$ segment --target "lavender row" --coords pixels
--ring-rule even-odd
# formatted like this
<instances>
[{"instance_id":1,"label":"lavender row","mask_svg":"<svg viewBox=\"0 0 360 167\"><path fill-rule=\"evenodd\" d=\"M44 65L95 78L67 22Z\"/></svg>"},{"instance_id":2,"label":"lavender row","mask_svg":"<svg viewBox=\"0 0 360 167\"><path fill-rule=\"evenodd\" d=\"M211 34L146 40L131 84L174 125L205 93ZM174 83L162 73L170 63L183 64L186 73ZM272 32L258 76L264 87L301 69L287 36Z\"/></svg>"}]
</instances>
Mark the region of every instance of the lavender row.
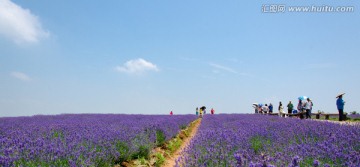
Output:
<instances>
[{"instance_id":1,"label":"lavender row","mask_svg":"<svg viewBox=\"0 0 360 167\"><path fill-rule=\"evenodd\" d=\"M229 115L207 115L204 117L197 133L181 156L177 161L177 166L187 167L200 166L232 166L236 167L241 166L252 166L256 167L275 166L287 166L291 167L300 166L343 166L358 167L360 163L360 124L350 126L333 123L308 120L301 120L294 118L284 118L273 116L269 116L250 114L231 114Z\"/></svg>"},{"instance_id":2,"label":"lavender row","mask_svg":"<svg viewBox=\"0 0 360 167\"><path fill-rule=\"evenodd\" d=\"M360 114L350 114L346 116L351 119L356 119L360 120Z\"/></svg>"},{"instance_id":3,"label":"lavender row","mask_svg":"<svg viewBox=\"0 0 360 167\"><path fill-rule=\"evenodd\" d=\"M192 115L173 116L157 115L150 116L146 115L127 115L105 114L82 114L80 115L35 116L31 117L0 118L0 166L113 166L113 164L141 156L146 156L150 150L163 141L171 138L177 134L181 128L188 125L192 121L197 118Z\"/></svg>"}]
</instances>

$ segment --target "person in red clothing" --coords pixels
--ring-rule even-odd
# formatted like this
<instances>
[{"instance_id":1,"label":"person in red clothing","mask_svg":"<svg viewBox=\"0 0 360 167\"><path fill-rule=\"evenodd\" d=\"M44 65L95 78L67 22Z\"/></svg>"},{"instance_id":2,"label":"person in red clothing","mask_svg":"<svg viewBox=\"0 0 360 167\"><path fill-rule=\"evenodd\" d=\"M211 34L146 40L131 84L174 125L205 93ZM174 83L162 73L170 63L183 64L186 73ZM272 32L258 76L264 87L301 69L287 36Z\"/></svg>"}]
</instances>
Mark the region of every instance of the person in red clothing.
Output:
<instances>
[{"instance_id":1,"label":"person in red clothing","mask_svg":"<svg viewBox=\"0 0 360 167\"><path fill-rule=\"evenodd\" d=\"M212 107L211 112L211 114L214 114L215 111Z\"/></svg>"},{"instance_id":2,"label":"person in red clothing","mask_svg":"<svg viewBox=\"0 0 360 167\"><path fill-rule=\"evenodd\" d=\"M171 110L170 115L173 115L173 111L172 112Z\"/></svg>"}]
</instances>

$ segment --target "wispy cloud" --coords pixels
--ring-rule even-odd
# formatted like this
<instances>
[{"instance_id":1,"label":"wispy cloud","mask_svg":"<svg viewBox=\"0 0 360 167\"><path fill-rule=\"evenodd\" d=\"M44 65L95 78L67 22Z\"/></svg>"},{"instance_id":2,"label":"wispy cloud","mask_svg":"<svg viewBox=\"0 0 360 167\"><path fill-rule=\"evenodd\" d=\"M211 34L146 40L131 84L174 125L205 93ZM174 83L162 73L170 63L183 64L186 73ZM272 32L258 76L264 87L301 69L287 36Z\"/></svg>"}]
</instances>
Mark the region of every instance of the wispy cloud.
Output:
<instances>
[{"instance_id":1,"label":"wispy cloud","mask_svg":"<svg viewBox=\"0 0 360 167\"><path fill-rule=\"evenodd\" d=\"M232 73L237 74L238 72L228 67L213 63L209 63L209 65L217 69L219 69L214 71L216 71L220 70Z\"/></svg>"},{"instance_id":2,"label":"wispy cloud","mask_svg":"<svg viewBox=\"0 0 360 167\"><path fill-rule=\"evenodd\" d=\"M41 24L37 16L33 15L29 9L25 9L9 0L0 0L0 35L4 36L8 38L18 44L25 43L37 43L41 38L45 38L49 36L49 32L43 29Z\"/></svg>"},{"instance_id":3,"label":"wispy cloud","mask_svg":"<svg viewBox=\"0 0 360 167\"><path fill-rule=\"evenodd\" d=\"M137 59L135 59L127 61L123 66L118 66L115 68L117 71L131 74L138 74L142 73L146 71L159 71L159 68L154 64L141 58Z\"/></svg>"},{"instance_id":4,"label":"wispy cloud","mask_svg":"<svg viewBox=\"0 0 360 167\"><path fill-rule=\"evenodd\" d=\"M11 72L10 75L15 78L23 81L30 81L31 79L29 76L24 73L20 72L13 71L15 72Z\"/></svg>"}]
</instances>

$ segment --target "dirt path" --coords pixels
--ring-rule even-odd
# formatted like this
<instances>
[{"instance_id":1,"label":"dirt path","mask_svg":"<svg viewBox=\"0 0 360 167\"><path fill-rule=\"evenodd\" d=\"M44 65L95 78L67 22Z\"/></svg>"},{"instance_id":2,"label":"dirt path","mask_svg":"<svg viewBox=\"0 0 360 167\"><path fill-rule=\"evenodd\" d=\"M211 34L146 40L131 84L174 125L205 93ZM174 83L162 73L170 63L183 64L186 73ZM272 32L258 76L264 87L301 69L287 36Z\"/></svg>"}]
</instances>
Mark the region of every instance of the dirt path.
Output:
<instances>
[{"instance_id":1,"label":"dirt path","mask_svg":"<svg viewBox=\"0 0 360 167\"><path fill-rule=\"evenodd\" d=\"M166 160L163 166L164 167L174 167L176 165L176 161L179 157L180 156L182 151L188 146L191 140L195 135L197 132L201 122L201 119L198 119L195 123L191 132L188 137L183 139L183 142L179 149L174 152L171 156L171 157L166 158Z\"/></svg>"}]
</instances>

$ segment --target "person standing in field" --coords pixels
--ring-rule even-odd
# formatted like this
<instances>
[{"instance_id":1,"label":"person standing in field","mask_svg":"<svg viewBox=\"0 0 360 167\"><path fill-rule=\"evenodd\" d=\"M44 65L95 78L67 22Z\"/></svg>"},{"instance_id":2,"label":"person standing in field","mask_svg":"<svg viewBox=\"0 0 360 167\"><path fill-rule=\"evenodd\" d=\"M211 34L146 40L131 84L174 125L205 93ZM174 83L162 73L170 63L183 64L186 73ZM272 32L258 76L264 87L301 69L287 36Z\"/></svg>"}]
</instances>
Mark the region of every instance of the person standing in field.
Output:
<instances>
[{"instance_id":1,"label":"person standing in field","mask_svg":"<svg viewBox=\"0 0 360 167\"><path fill-rule=\"evenodd\" d=\"M303 109L303 104L301 99L300 98L297 106L297 109L299 113L300 119L303 119L304 117L304 116L303 113L304 115L303 111L304 107Z\"/></svg>"},{"instance_id":2,"label":"person standing in field","mask_svg":"<svg viewBox=\"0 0 360 167\"><path fill-rule=\"evenodd\" d=\"M273 113L273 107L272 103L270 103L268 109L269 107L269 113Z\"/></svg>"},{"instance_id":3,"label":"person standing in field","mask_svg":"<svg viewBox=\"0 0 360 167\"><path fill-rule=\"evenodd\" d=\"M213 115L215 111L212 107L211 112L212 116Z\"/></svg>"},{"instance_id":4,"label":"person standing in field","mask_svg":"<svg viewBox=\"0 0 360 167\"><path fill-rule=\"evenodd\" d=\"M282 116L283 110L283 106L281 101L280 100L278 110L279 116Z\"/></svg>"},{"instance_id":5,"label":"person standing in field","mask_svg":"<svg viewBox=\"0 0 360 167\"><path fill-rule=\"evenodd\" d=\"M203 111L201 107L200 110L199 108L200 118L202 118Z\"/></svg>"},{"instance_id":6,"label":"person standing in field","mask_svg":"<svg viewBox=\"0 0 360 167\"><path fill-rule=\"evenodd\" d=\"M288 110L288 114L291 114L294 106L293 105L290 100L287 106Z\"/></svg>"},{"instance_id":7,"label":"person standing in field","mask_svg":"<svg viewBox=\"0 0 360 167\"><path fill-rule=\"evenodd\" d=\"M312 116L312 112L313 104L312 100L310 99L311 106L310 111L310 118Z\"/></svg>"},{"instance_id":8,"label":"person standing in field","mask_svg":"<svg viewBox=\"0 0 360 167\"><path fill-rule=\"evenodd\" d=\"M253 106L255 110L255 114L259 113L258 108L259 108L258 105L254 104Z\"/></svg>"},{"instance_id":9,"label":"person standing in field","mask_svg":"<svg viewBox=\"0 0 360 167\"><path fill-rule=\"evenodd\" d=\"M261 115L263 113L262 110L262 109L261 105L258 105L258 111Z\"/></svg>"},{"instance_id":10,"label":"person standing in field","mask_svg":"<svg viewBox=\"0 0 360 167\"><path fill-rule=\"evenodd\" d=\"M196 107L196 115L197 117L199 113L198 112L199 108L198 110L198 107Z\"/></svg>"},{"instance_id":11,"label":"person standing in field","mask_svg":"<svg viewBox=\"0 0 360 167\"><path fill-rule=\"evenodd\" d=\"M170 115L173 115L173 111L172 112L171 110Z\"/></svg>"},{"instance_id":12,"label":"person standing in field","mask_svg":"<svg viewBox=\"0 0 360 167\"><path fill-rule=\"evenodd\" d=\"M337 107L339 114L339 121L345 121L344 114L344 110L343 112L344 108L345 102L342 98L345 93L341 93L343 94L340 94L336 97L338 98L336 102Z\"/></svg>"},{"instance_id":13,"label":"person standing in field","mask_svg":"<svg viewBox=\"0 0 360 167\"><path fill-rule=\"evenodd\" d=\"M309 97L308 99L307 97L307 101L305 102L305 106L306 114L305 112L306 118L307 119L311 119L311 112L312 104Z\"/></svg>"},{"instance_id":14,"label":"person standing in field","mask_svg":"<svg viewBox=\"0 0 360 167\"><path fill-rule=\"evenodd\" d=\"M262 108L263 113L266 114L267 114L269 109L266 103Z\"/></svg>"}]
</instances>

